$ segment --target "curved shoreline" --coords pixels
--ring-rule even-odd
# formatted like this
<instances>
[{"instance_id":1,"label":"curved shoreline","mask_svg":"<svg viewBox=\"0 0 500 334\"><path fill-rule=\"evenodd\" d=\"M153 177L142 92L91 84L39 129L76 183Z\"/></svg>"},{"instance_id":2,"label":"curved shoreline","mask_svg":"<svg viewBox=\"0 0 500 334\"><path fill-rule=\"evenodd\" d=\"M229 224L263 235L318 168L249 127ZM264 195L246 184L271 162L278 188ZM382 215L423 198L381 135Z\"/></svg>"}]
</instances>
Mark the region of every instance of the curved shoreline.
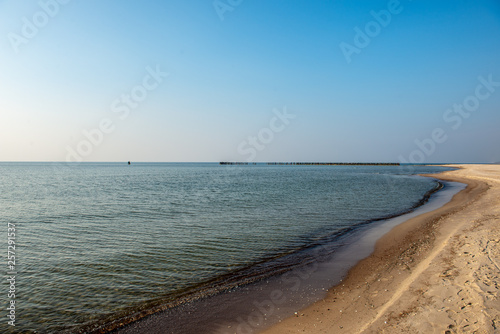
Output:
<instances>
[{"instance_id":1,"label":"curved shoreline","mask_svg":"<svg viewBox=\"0 0 500 334\"><path fill-rule=\"evenodd\" d=\"M327 333L343 332L348 333L399 333L403 331L418 332L442 332L460 326L460 321L469 321L468 318L446 322L452 316L436 306L440 303L445 303L440 296L441 290L446 289L438 285L439 280L450 275L451 270L460 270L458 266L451 266L444 271L436 261L452 262L456 260L452 255L455 250L451 247L462 231L470 225L469 217L484 215L495 210L494 204L498 205L498 187L496 183L500 178L500 166L486 165L447 166L446 167L459 167L460 169L427 176L449 181L454 181L467 184L467 188L456 194L450 202L438 209L415 217L395 227L377 241L374 252L351 269L343 282L330 289L326 298L306 308L299 313L262 332L268 334L288 333L292 332ZM471 307L475 304L471 302L462 307ZM431 321L439 315L440 321ZM433 295L427 292L436 290ZM495 191L490 189L495 184ZM449 300L456 298L450 295ZM423 272L434 274L429 276ZM476 208L483 208L482 212ZM420 322L416 319L421 316Z\"/></svg>"},{"instance_id":2,"label":"curved shoreline","mask_svg":"<svg viewBox=\"0 0 500 334\"><path fill-rule=\"evenodd\" d=\"M92 333L120 332L127 327L138 325L137 322L149 322L150 318L159 318L163 312L173 313L177 312L176 308L182 308L184 303L177 300L175 306L171 304L166 304L151 308L135 314L126 318L122 318L112 322L102 327L93 329ZM351 237L353 231L370 225L368 223L388 220L405 215L414 211L427 203L431 196L443 188L443 184L438 181L438 185L426 193L416 204L409 208L401 211L396 214L386 216L359 223L354 227L349 228L341 233L335 238ZM201 290L194 294L190 294L186 300L188 302L194 299L198 302L202 299L210 300L214 295L203 295L201 299L199 295L204 293L202 286ZM258 280L267 279L276 279L284 273L276 271L271 274L275 277L258 277ZM229 287L225 293L236 287L240 287L242 285L251 284L251 282L244 282L244 284L235 285L234 287ZM319 243L306 248L305 251L318 247L320 248L323 246ZM213 284L222 281L219 277ZM143 329L151 330L151 328L139 326ZM289 273L294 268L285 270ZM127 329L125 332L134 332ZM201 304L205 303L202 300ZM320 263L321 261L316 259ZM182 310L178 312L184 312ZM156 322L162 322L159 320Z\"/></svg>"},{"instance_id":3,"label":"curved shoreline","mask_svg":"<svg viewBox=\"0 0 500 334\"><path fill-rule=\"evenodd\" d=\"M149 317L154 317L160 314L174 310L186 304L207 300L220 294L229 293L233 290L260 282L267 279L275 279L295 270L305 267L313 261L322 262L317 258L303 257L307 264L297 263L273 269L253 275L247 275L249 271L261 265L280 264L275 262L283 258L298 256L301 252L311 252L315 249L322 249L327 244L331 245L343 239L355 238L365 228L372 228L371 224L396 219L411 213L427 204L432 196L444 188L444 184L437 180L437 185L425 193L420 200L411 206L400 211L388 215L362 221L352 226L344 228L327 237L323 238L290 253L281 254L275 257L264 259L249 266L241 269L234 273L229 273L213 279L180 293L170 302L154 301L142 307L139 311L120 313L124 315L112 320L105 320L71 329L63 330L64 333L89 333L93 334L110 333L120 333L128 326L133 326L136 322L147 321ZM336 245L335 250L342 245Z\"/></svg>"}]
</instances>

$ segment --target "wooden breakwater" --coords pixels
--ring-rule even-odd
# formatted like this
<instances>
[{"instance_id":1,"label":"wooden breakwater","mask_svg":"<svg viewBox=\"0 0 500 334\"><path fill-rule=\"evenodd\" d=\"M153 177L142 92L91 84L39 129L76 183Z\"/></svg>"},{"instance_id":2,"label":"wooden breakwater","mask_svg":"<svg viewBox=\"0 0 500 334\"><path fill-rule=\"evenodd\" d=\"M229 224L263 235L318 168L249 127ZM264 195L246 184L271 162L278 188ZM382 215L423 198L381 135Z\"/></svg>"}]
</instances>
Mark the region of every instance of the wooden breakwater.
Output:
<instances>
[{"instance_id":1,"label":"wooden breakwater","mask_svg":"<svg viewBox=\"0 0 500 334\"><path fill-rule=\"evenodd\" d=\"M343 162L345 163L339 162L266 162L262 163L258 163L259 164L272 165L317 165L346 166L398 166L401 164L399 163L359 163ZM220 162L219 165L258 165L257 163L241 162Z\"/></svg>"}]
</instances>

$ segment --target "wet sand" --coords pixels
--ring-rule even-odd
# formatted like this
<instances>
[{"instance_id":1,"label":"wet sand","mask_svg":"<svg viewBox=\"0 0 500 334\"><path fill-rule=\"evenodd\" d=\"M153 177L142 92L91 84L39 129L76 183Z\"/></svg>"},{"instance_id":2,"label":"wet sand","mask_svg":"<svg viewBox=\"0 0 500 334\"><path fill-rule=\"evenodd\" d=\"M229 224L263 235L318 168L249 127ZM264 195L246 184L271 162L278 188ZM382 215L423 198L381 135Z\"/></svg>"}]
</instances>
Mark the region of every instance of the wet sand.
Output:
<instances>
[{"instance_id":1,"label":"wet sand","mask_svg":"<svg viewBox=\"0 0 500 334\"><path fill-rule=\"evenodd\" d=\"M500 303L499 297L500 259L500 165L452 165L461 169L428 176L449 181L455 181L467 184L467 188L454 196L451 201L439 209L413 218L394 228L377 242L374 253L351 269L346 279L340 284L329 290L327 297L263 332L267 334L292 333L494 333L500 330Z\"/></svg>"}]
</instances>

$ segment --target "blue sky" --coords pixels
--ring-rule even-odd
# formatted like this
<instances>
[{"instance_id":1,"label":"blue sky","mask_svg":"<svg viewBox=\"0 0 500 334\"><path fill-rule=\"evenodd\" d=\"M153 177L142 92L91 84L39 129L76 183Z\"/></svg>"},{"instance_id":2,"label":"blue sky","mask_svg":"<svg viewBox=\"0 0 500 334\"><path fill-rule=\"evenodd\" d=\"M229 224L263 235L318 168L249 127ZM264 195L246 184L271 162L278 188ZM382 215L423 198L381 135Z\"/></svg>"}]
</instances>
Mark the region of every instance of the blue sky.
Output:
<instances>
[{"instance_id":1,"label":"blue sky","mask_svg":"<svg viewBox=\"0 0 500 334\"><path fill-rule=\"evenodd\" d=\"M0 161L300 161L500 162L500 2L492 1L371 1L225 0L133 1L61 0L22 1L0 0Z\"/></svg>"}]
</instances>

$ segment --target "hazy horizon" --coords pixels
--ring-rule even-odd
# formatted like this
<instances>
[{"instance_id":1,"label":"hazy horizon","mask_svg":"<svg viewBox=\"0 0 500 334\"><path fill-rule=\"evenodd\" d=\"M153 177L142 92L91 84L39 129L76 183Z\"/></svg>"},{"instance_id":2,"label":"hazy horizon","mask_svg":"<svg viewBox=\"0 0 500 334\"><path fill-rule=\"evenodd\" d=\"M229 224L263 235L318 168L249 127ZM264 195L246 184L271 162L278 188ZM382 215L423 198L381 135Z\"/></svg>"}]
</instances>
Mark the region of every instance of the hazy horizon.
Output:
<instances>
[{"instance_id":1,"label":"hazy horizon","mask_svg":"<svg viewBox=\"0 0 500 334\"><path fill-rule=\"evenodd\" d=\"M468 1L281 1L150 1L146 3L54 0L24 1L7 0L0 3L0 93L0 161L65 162L208 162L231 161L258 162L380 162L423 163L494 163L500 161L500 61L500 3L494 0Z\"/></svg>"}]
</instances>

